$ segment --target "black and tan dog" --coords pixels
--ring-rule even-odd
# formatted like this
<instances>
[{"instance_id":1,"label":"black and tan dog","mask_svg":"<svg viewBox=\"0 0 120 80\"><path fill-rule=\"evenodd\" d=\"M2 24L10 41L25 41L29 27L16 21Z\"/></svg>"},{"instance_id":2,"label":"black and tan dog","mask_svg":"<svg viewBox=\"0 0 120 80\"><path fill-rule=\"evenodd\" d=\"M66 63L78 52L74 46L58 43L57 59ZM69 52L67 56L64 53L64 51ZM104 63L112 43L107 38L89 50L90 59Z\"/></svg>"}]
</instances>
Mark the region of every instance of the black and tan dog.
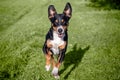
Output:
<instances>
[{"instance_id":1,"label":"black and tan dog","mask_svg":"<svg viewBox=\"0 0 120 80\"><path fill-rule=\"evenodd\" d=\"M45 54L46 61L46 65L45 67L48 72L50 70L51 62L53 66L52 74L55 78L59 78L58 70L61 64L64 59L66 50L67 49L68 39L67 29L69 24L69 21L72 15L72 9L70 3L67 3L62 14L57 14L56 10L54 6L55 5L50 5L48 8L48 18L49 18L51 22L51 26L47 34L46 33L46 37L45 42L43 47L43 51ZM54 56L52 55L58 55L57 62L54 60Z\"/></svg>"}]
</instances>

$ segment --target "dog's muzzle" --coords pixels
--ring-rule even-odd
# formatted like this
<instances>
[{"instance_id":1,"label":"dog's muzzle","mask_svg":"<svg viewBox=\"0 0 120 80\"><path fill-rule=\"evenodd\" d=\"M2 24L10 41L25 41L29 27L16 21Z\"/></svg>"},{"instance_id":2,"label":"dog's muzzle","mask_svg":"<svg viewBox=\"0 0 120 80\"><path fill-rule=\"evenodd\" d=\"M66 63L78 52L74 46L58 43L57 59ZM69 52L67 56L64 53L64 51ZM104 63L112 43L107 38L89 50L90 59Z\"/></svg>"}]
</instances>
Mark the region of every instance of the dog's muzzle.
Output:
<instances>
[{"instance_id":1,"label":"dog's muzzle","mask_svg":"<svg viewBox=\"0 0 120 80\"><path fill-rule=\"evenodd\" d=\"M62 26L61 26L57 28L57 31L60 35L60 33L64 33L64 30Z\"/></svg>"},{"instance_id":2,"label":"dog's muzzle","mask_svg":"<svg viewBox=\"0 0 120 80\"><path fill-rule=\"evenodd\" d=\"M63 37L64 33L64 30L62 26L61 26L57 28L57 32L59 37Z\"/></svg>"}]
</instances>

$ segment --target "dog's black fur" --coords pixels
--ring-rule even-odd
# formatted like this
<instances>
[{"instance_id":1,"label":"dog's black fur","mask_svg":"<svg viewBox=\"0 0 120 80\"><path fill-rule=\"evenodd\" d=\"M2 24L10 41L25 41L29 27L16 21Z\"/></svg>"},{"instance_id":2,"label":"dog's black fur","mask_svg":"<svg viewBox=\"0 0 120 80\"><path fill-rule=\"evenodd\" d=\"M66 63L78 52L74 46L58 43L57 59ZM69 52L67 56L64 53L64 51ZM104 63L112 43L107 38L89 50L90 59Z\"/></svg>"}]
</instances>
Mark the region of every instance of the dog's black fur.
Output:
<instances>
[{"instance_id":1,"label":"dog's black fur","mask_svg":"<svg viewBox=\"0 0 120 80\"><path fill-rule=\"evenodd\" d=\"M59 64L62 63L63 59L64 61L65 53L67 48L68 40L68 35L67 30L69 23L69 19L71 18L72 14L72 9L70 3L67 3L62 14L57 14L56 9L55 10L54 5L50 5L48 8L48 18L50 19L51 25L51 26L47 34L46 35L45 42L43 48L43 53L44 51L45 55L49 55L48 54L53 57L53 56L55 53L52 48L55 46L56 48L56 45L53 43L58 43L60 44L57 44L57 49L60 51L56 54L58 54L58 62ZM62 45L61 43L62 41L63 43ZM54 41L57 40L59 41Z\"/></svg>"},{"instance_id":2,"label":"dog's black fur","mask_svg":"<svg viewBox=\"0 0 120 80\"><path fill-rule=\"evenodd\" d=\"M53 40L53 29L51 27L46 36L45 42L43 47L43 51L46 55L47 54L49 50L53 53L51 54L54 55L53 51L52 50L51 51L49 47L47 47L47 41L48 39ZM59 61L60 63L64 60L65 54L67 47L67 43L65 47L65 48L59 51L58 57L59 56L60 57ZM68 36L67 31L65 31L65 35L63 39L65 41L68 43Z\"/></svg>"}]
</instances>

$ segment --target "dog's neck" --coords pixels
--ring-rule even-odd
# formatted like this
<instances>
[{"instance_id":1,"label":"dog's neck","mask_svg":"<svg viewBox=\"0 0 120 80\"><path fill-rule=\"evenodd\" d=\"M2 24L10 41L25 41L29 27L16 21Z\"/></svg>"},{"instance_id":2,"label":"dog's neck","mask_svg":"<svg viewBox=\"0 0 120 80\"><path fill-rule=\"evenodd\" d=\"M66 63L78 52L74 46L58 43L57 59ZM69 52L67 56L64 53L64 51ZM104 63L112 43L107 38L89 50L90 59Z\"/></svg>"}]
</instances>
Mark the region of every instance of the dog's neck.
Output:
<instances>
[{"instance_id":1,"label":"dog's neck","mask_svg":"<svg viewBox=\"0 0 120 80\"><path fill-rule=\"evenodd\" d=\"M64 40L63 39L65 35L65 34L61 37L58 36L57 32L53 31L53 40L51 40L51 42L53 46L51 49L52 50L54 54L59 54L59 47L58 49L59 46L64 44Z\"/></svg>"}]
</instances>

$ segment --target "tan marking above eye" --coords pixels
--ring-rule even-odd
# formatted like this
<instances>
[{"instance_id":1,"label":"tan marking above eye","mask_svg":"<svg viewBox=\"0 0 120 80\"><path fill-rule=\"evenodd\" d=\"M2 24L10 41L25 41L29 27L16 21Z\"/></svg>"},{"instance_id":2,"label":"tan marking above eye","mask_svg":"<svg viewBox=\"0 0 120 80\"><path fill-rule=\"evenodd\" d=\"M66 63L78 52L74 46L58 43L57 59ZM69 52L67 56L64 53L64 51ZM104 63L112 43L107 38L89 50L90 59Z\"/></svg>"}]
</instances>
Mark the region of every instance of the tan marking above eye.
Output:
<instances>
[{"instance_id":1,"label":"tan marking above eye","mask_svg":"<svg viewBox=\"0 0 120 80\"><path fill-rule=\"evenodd\" d=\"M55 20L55 22L58 22L58 20Z\"/></svg>"},{"instance_id":2,"label":"tan marking above eye","mask_svg":"<svg viewBox=\"0 0 120 80\"><path fill-rule=\"evenodd\" d=\"M64 22L63 18L61 21L62 22Z\"/></svg>"}]
</instances>

